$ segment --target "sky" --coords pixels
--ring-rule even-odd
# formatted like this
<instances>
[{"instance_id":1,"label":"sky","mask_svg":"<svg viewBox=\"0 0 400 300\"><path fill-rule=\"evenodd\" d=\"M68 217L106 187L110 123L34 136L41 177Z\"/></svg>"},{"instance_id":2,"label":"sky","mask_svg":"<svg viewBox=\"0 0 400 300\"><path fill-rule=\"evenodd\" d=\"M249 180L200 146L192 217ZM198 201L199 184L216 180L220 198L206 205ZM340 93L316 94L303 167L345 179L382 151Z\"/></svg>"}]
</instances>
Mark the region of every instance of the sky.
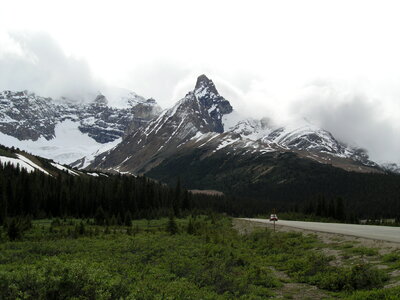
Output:
<instances>
[{"instance_id":1,"label":"sky","mask_svg":"<svg viewBox=\"0 0 400 300\"><path fill-rule=\"evenodd\" d=\"M197 76L204 73L213 80L221 94L232 103L235 109L247 116L271 118L282 124L298 118L303 118L330 131L341 141L367 149L372 159L380 162L391 161L400 162L400 58L400 41L398 34L400 23L398 1L296 1L236 0L200 1L185 0L107 1L0 1L0 90L30 90L44 96L89 99L99 91L104 92L115 87L131 90L147 98L153 96L164 109L171 106L193 88Z\"/></svg>"}]
</instances>

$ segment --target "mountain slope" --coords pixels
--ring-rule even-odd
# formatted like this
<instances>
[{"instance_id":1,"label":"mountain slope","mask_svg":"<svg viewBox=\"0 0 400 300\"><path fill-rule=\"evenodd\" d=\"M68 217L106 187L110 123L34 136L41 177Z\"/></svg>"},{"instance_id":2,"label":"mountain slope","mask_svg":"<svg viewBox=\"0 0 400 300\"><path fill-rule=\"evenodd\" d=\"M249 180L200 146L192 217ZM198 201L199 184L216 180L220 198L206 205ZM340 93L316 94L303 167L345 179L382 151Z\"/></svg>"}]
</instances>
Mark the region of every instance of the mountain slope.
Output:
<instances>
[{"instance_id":1,"label":"mountain slope","mask_svg":"<svg viewBox=\"0 0 400 300\"><path fill-rule=\"evenodd\" d=\"M84 156L97 151L105 145L112 144L107 149L117 144L128 129L134 131L160 112L160 108L153 99L145 99L133 93L129 93L124 100L127 106L123 108L116 108L108 106L106 97L100 93L92 103L78 103L65 99L57 101L50 98L41 97L27 91L19 92L5 91L0 93L0 142L6 145L18 147L43 156L54 159L64 163L70 163Z\"/></svg>"}]
</instances>

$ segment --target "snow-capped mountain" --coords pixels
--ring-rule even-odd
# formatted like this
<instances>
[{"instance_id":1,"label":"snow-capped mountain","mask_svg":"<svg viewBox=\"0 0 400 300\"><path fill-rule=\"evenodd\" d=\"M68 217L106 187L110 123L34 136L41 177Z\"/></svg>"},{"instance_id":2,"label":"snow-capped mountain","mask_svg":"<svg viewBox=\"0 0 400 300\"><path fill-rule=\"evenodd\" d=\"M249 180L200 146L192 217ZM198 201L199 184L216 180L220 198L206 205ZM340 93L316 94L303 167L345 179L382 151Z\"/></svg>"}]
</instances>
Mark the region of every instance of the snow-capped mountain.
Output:
<instances>
[{"instance_id":1,"label":"snow-capped mountain","mask_svg":"<svg viewBox=\"0 0 400 300\"><path fill-rule=\"evenodd\" d=\"M157 117L144 126L126 136L121 143L114 148L99 155L89 167L112 171L127 171L135 173L145 173L161 164L173 156L200 150L201 154L192 159L202 159L221 153L232 153L254 157L274 153L295 152L298 156L345 169L366 172L379 172L377 165L369 160L367 154L363 150L350 147L336 140L332 134L307 122L295 125L279 126L272 125L268 119L257 120L249 119L235 119L232 107L229 102L219 94L213 82L202 74L197 80L194 90L190 92L170 109L166 110Z\"/></svg>"},{"instance_id":2,"label":"snow-capped mountain","mask_svg":"<svg viewBox=\"0 0 400 300\"><path fill-rule=\"evenodd\" d=\"M213 83L213 82L203 75L198 78L194 91L190 92L182 99L171 108L163 112L146 126L144 126L126 136L120 144L106 154L98 156L93 163L88 167L93 168L112 169L118 171L137 171L142 168L148 169L160 162L170 154L175 152L178 147L197 134L212 132L223 133L222 115L232 112L232 108L227 100L220 96Z\"/></svg>"},{"instance_id":3,"label":"snow-capped mountain","mask_svg":"<svg viewBox=\"0 0 400 300\"><path fill-rule=\"evenodd\" d=\"M130 92L121 100L126 104L126 108L117 108L109 106L107 99L104 95L100 94L90 103L79 103L66 99L57 99L45 98L26 91L17 92L3 91L0 95L0 143L9 146L14 146L41 156L53 159L63 163L70 163L86 155L97 152L101 149L107 150L119 143L127 130L133 130L147 123L150 119L159 114L161 110L154 99L146 99Z\"/></svg>"}]
</instances>

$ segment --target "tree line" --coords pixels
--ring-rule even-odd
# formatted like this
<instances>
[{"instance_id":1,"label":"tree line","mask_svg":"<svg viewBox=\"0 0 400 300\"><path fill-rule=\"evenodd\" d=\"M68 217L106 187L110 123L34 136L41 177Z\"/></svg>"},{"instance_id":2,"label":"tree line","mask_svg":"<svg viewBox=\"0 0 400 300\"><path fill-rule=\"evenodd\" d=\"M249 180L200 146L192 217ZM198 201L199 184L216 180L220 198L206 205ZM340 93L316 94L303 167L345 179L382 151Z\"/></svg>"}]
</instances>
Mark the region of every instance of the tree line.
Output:
<instances>
[{"instance_id":1,"label":"tree line","mask_svg":"<svg viewBox=\"0 0 400 300\"><path fill-rule=\"evenodd\" d=\"M104 218L109 220L114 217L118 223L122 223L126 217L131 218L156 218L172 214L177 216L193 208L193 202L198 202L205 198L211 198L214 196L202 195L194 195L182 188L178 179L175 187L170 187L164 184L142 176L135 177L130 175L112 175L93 177L88 175L78 176L72 176L60 171L57 176L49 176L41 172L35 172L29 173L13 166L0 164L0 224L8 217L29 215L33 218L62 217L69 216L87 218L103 212Z\"/></svg>"}]
</instances>

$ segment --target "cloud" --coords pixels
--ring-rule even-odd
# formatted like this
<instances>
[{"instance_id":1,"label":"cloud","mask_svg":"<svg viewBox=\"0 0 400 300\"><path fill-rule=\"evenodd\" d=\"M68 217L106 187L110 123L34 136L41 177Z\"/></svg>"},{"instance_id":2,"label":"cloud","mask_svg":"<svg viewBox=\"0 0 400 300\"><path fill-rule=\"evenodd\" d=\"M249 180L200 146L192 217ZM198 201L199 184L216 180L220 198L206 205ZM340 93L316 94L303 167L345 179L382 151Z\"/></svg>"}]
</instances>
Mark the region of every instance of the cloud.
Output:
<instances>
[{"instance_id":1,"label":"cloud","mask_svg":"<svg viewBox=\"0 0 400 300\"><path fill-rule=\"evenodd\" d=\"M84 60L72 57L65 54L55 40L49 34L37 33L9 33L7 38L0 41L7 45L0 54L0 90L29 90L44 96L48 96L56 98L63 96L76 100L84 100L88 97L91 98L102 85L100 81L95 79L90 70L88 63Z\"/></svg>"},{"instance_id":2,"label":"cloud","mask_svg":"<svg viewBox=\"0 0 400 300\"><path fill-rule=\"evenodd\" d=\"M351 145L366 148L372 160L380 162L400 162L400 142L399 138L400 132L400 128L397 121L399 114L397 107L390 105L380 96L375 93L375 96L360 89L355 86L339 84L334 82L324 81L316 81L304 87L302 91L298 94L296 99L291 102L288 111L291 116L299 116L304 117L313 122L317 125L329 131L338 139Z\"/></svg>"}]
</instances>

